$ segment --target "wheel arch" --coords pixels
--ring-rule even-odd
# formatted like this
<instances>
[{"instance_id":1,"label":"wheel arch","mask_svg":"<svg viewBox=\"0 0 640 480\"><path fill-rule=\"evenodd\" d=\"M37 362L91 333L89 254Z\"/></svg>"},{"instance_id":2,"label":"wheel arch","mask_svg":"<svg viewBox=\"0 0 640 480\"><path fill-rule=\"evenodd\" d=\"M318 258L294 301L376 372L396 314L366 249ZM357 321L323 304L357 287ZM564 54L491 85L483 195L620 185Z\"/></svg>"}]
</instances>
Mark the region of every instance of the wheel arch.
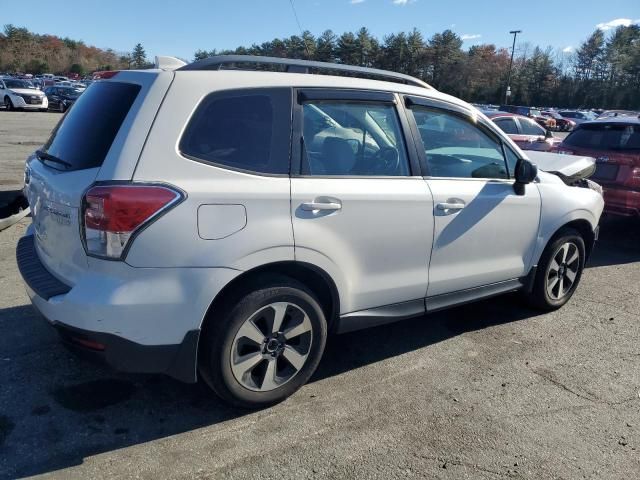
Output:
<instances>
[{"instance_id":1,"label":"wheel arch","mask_svg":"<svg viewBox=\"0 0 640 480\"><path fill-rule=\"evenodd\" d=\"M583 238L585 245L585 262L588 260L592 252L596 236L595 229L591 221L585 218L575 218L570 220L568 219L557 226L550 235L546 236L546 241L540 243L536 257L535 265L537 265L544 250L550 243L554 241L563 230L569 228L573 229L579 232Z\"/></svg>"},{"instance_id":2,"label":"wheel arch","mask_svg":"<svg viewBox=\"0 0 640 480\"><path fill-rule=\"evenodd\" d=\"M317 295L325 314L328 323L327 327L330 332L336 327L340 309L340 299L338 290L334 281L328 273L316 266L308 263L295 261L279 261L254 268L244 272L233 279L216 295L209 306L201 324L201 331L205 330L214 320L215 316L213 312L221 308L226 304L236 302L249 291L267 275L280 275L292 278L303 284Z\"/></svg>"}]
</instances>

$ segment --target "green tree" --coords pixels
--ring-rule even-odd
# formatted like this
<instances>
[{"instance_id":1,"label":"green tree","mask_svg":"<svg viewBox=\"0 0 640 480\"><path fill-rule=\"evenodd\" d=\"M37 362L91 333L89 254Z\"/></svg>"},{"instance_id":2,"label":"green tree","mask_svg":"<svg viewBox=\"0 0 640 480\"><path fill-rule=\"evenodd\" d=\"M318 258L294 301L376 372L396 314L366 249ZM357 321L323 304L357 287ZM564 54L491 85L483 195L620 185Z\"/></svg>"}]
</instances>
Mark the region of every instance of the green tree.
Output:
<instances>
[{"instance_id":1,"label":"green tree","mask_svg":"<svg viewBox=\"0 0 640 480\"><path fill-rule=\"evenodd\" d=\"M132 66L139 69L144 68L147 64L146 53L144 48L141 43L137 43L134 48L131 55L131 62Z\"/></svg>"}]
</instances>

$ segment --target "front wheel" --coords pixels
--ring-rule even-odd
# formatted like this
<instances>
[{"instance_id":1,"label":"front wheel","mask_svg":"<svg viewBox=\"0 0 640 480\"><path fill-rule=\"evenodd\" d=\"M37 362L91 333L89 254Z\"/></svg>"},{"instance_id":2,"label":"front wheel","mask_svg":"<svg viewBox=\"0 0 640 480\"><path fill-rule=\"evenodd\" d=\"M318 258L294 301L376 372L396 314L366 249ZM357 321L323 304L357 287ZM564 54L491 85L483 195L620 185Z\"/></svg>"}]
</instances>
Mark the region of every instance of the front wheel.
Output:
<instances>
[{"instance_id":1,"label":"front wheel","mask_svg":"<svg viewBox=\"0 0 640 480\"><path fill-rule=\"evenodd\" d=\"M15 109L11 100L7 95L4 99L4 104L5 108L7 111L11 111Z\"/></svg>"},{"instance_id":2,"label":"front wheel","mask_svg":"<svg viewBox=\"0 0 640 480\"><path fill-rule=\"evenodd\" d=\"M533 306L545 310L551 310L558 309L568 302L575 291L581 278L585 262L585 246L582 236L574 229L567 228L560 231L545 249L540 259L532 292L528 296L528 300Z\"/></svg>"},{"instance_id":3,"label":"front wheel","mask_svg":"<svg viewBox=\"0 0 640 480\"><path fill-rule=\"evenodd\" d=\"M202 339L200 371L207 384L224 400L234 405L251 408L258 408L274 404L287 398L304 385L315 371L323 353L327 335L327 324L322 308L312 292L299 282L284 276L261 280L261 286L250 291L237 304L224 307L218 312L212 311Z\"/></svg>"}]
</instances>

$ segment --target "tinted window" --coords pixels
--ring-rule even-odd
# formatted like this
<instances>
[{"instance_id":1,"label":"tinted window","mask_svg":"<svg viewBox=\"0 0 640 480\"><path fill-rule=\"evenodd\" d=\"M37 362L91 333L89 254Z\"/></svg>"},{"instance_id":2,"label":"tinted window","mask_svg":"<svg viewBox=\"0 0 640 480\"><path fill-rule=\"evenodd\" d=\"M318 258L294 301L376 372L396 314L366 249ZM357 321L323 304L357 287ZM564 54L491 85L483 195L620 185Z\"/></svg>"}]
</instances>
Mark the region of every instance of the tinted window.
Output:
<instances>
[{"instance_id":1,"label":"tinted window","mask_svg":"<svg viewBox=\"0 0 640 480\"><path fill-rule=\"evenodd\" d=\"M442 111L417 106L412 108L415 120L423 142L430 176L437 177L482 178L508 178L505 161L500 143L487 135L479 127L456 115Z\"/></svg>"},{"instance_id":2,"label":"tinted window","mask_svg":"<svg viewBox=\"0 0 640 480\"><path fill-rule=\"evenodd\" d=\"M54 130L43 150L71 165L67 170L77 170L97 167L101 166L124 120L140 90L140 86L128 83L108 82L99 82L86 91L75 103ZM55 164L55 168L66 168L58 164Z\"/></svg>"},{"instance_id":3,"label":"tinted window","mask_svg":"<svg viewBox=\"0 0 640 480\"><path fill-rule=\"evenodd\" d=\"M391 104L333 101L306 102L303 106L303 124L304 154L302 169L302 174L319 175L397 176L410 175L406 151L395 107Z\"/></svg>"},{"instance_id":4,"label":"tinted window","mask_svg":"<svg viewBox=\"0 0 640 480\"><path fill-rule=\"evenodd\" d=\"M528 119L520 118L519 121L522 129L522 133L526 135L546 136L544 135L546 134L545 130L534 121Z\"/></svg>"},{"instance_id":5,"label":"tinted window","mask_svg":"<svg viewBox=\"0 0 640 480\"><path fill-rule=\"evenodd\" d=\"M498 118L493 121L501 130L508 134L518 134L517 126L513 118Z\"/></svg>"},{"instance_id":6,"label":"tinted window","mask_svg":"<svg viewBox=\"0 0 640 480\"><path fill-rule=\"evenodd\" d=\"M183 154L192 158L231 168L269 174L289 174L290 119L291 115L291 91L287 89L266 89L247 92L229 92L222 94L212 94L201 103L188 125L179 147Z\"/></svg>"},{"instance_id":7,"label":"tinted window","mask_svg":"<svg viewBox=\"0 0 640 480\"><path fill-rule=\"evenodd\" d=\"M571 133L564 141L564 145L583 148L609 150L636 150L640 149L640 125L634 124L602 123L596 123L592 124L583 124Z\"/></svg>"}]
</instances>

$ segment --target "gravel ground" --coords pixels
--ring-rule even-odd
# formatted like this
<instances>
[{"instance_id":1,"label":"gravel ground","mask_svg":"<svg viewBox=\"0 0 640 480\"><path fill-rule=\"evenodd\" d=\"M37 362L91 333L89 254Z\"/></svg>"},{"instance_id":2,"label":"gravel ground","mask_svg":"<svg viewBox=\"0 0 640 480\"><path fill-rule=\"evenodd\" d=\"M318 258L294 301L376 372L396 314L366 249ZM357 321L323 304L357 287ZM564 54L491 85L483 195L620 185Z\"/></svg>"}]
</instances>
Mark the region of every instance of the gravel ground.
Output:
<instances>
[{"instance_id":1,"label":"gravel ground","mask_svg":"<svg viewBox=\"0 0 640 480\"><path fill-rule=\"evenodd\" d=\"M264 411L250 412L225 407L201 385L185 385L161 376L125 375L78 360L61 346L55 334L28 304L14 261L15 243L28 225L28 218L0 233L0 431L0 479L36 475L64 479L109 478L261 478L265 479L344 478L392 479L401 478L474 479L524 478L531 479L640 479L640 221L608 220L603 223L601 240L574 298L562 309L547 315L522 307L516 295L508 295L413 320L330 338L321 366L312 381L288 401ZM5 114L0 112L2 168L17 169L30 148L25 142L40 142L59 117L52 114ZM23 132L30 125L38 134Z\"/></svg>"}]
</instances>

